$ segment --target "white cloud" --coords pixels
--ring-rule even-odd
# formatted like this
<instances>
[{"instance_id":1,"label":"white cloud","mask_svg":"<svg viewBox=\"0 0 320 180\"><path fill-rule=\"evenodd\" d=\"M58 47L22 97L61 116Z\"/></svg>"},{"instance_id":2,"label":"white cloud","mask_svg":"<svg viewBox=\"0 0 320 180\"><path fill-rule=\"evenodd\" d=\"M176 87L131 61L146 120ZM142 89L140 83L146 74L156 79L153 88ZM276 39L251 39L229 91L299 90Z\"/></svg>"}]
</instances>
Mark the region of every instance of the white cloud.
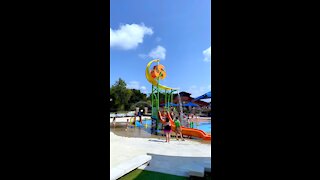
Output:
<instances>
[{"instance_id":1,"label":"white cloud","mask_svg":"<svg viewBox=\"0 0 320 180\"><path fill-rule=\"evenodd\" d=\"M204 61L209 62L211 62L211 45L209 48L203 51L204 59Z\"/></svg>"},{"instance_id":2,"label":"white cloud","mask_svg":"<svg viewBox=\"0 0 320 180\"><path fill-rule=\"evenodd\" d=\"M110 27L110 47L117 47L121 49L127 50L135 48L141 43L143 43L143 39L145 35L151 35L153 34L153 30L151 28L147 27L143 24L140 25L136 24L124 24L126 25L121 25L119 29L114 30Z\"/></svg>"},{"instance_id":3,"label":"white cloud","mask_svg":"<svg viewBox=\"0 0 320 180\"><path fill-rule=\"evenodd\" d=\"M145 86L141 86L140 88L141 92L147 94L147 88Z\"/></svg>"},{"instance_id":4,"label":"white cloud","mask_svg":"<svg viewBox=\"0 0 320 180\"><path fill-rule=\"evenodd\" d=\"M127 84L127 88L132 89L139 89L140 85L141 84L137 81L131 81Z\"/></svg>"},{"instance_id":5,"label":"white cloud","mask_svg":"<svg viewBox=\"0 0 320 180\"><path fill-rule=\"evenodd\" d=\"M146 94L147 93L147 89L146 86L140 86L140 83L137 81L131 81L127 84L127 88L130 89L134 89L142 91L141 92Z\"/></svg>"},{"instance_id":6,"label":"white cloud","mask_svg":"<svg viewBox=\"0 0 320 180\"><path fill-rule=\"evenodd\" d=\"M156 48L152 49L150 53L149 54L150 57L154 59L160 59L164 60L166 56L166 50L165 48L161 46L157 46Z\"/></svg>"}]
</instances>

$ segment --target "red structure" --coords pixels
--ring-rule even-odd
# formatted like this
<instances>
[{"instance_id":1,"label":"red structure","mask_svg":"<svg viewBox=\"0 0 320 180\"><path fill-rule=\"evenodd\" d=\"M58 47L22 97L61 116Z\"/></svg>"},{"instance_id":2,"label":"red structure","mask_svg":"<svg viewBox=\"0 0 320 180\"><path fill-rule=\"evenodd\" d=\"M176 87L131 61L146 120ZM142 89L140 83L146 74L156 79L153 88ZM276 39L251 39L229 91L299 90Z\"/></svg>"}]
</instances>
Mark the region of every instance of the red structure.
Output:
<instances>
[{"instance_id":1,"label":"red structure","mask_svg":"<svg viewBox=\"0 0 320 180\"><path fill-rule=\"evenodd\" d=\"M191 102L194 98L193 99L190 95L192 94L185 92L180 92L181 102L184 104ZM200 106L201 107L205 107L209 106L209 103L199 100L194 102L192 102ZM178 104L179 102L178 95L175 95L173 96L174 100L173 98L173 103Z\"/></svg>"}]
</instances>

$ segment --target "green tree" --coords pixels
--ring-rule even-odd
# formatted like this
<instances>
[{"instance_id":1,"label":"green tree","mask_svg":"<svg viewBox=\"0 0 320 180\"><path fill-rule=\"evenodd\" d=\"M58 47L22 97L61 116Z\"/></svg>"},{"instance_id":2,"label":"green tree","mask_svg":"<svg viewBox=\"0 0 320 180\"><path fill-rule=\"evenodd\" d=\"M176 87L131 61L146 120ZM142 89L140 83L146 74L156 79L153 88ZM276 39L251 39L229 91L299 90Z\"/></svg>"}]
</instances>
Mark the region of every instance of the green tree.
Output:
<instances>
[{"instance_id":1,"label":"green tree","mask_svg":"<svg viewBox=\"0 0 320 180\"><path fill-rule=\"evenodd\" d=\"M143 93L139 90L133 89L131 89L132 94L129 101L130 107L128 108L133 108L133 106L137 103L141 101L147 103L148 103L147 95ZM146 105L144 104L137 104L137 107L142 108ZM130 109L133 110L135 109ZM149 104L151 104L150 102Z\"/></svg>"},{"instance_id":2,"label":"green tree","mask_svg":"<svg viewBox=\"0 0 320 180\"><path fill-rule=\"evenodd\" d=\"M129 104L129 100L132 94L132 92L131 90L126 88L126 84L125 81L120 78L119 79L110 89L110 95L112 99L113 102L111 102L111 109L114 110L121 111L126 110L126 106L127 108Z\"/></svg>"},{"instance_id":3,"label":"green tree","mask_svg":"<svg viewBox=\"0 0 320 180\"><path fill-rule=\"evenodd\" d=\"M132 94L132 96L131 96L129 101L132 103L135 103L141 101L147 101L147 99L146 94L142 93L140 90L132 89L131 88Z\"/></svg>"}]
</instances>

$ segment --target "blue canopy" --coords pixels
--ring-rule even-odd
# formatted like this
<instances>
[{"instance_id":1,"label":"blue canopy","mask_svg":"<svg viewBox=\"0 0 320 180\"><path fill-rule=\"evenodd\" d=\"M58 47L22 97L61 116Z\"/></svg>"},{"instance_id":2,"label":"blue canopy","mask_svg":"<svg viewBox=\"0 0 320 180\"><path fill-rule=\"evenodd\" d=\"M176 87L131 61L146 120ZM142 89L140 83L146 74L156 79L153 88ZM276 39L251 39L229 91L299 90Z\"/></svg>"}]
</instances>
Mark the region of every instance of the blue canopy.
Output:
<instances>
[{"instance_id":1,"label":"blue canopy","mask_svg":"<svg viewBox=\"0 0 320 180\"><path fill-rule=\"evenodd\" d=\"M202 99L206 99L211 98L211 92L212 91L208 92L192 100L195 101Z\"/></svg>"},{"instance_id":2,"label":"blue canopy","mask_svg":"<svg viewBox=\"0 0 320 180\"><path fill-rule=\"evenodd\" d=\"M196 107L200 106L191 102L190 102L186 104L183 104L183 106L189 106L194 107Z\"/></svg>"},{"instance_id":3,"label":"blue canopy","mask_svg":"<svg viewBox=\"0 0 320 180\"><path fill-rule=\"evenodd\" d=\"M172 106L175 107L179 105L173 103L169 103L169 106ZM161 107L166 105L164 104L160 104Z\"/></svg>"}]
</instances>

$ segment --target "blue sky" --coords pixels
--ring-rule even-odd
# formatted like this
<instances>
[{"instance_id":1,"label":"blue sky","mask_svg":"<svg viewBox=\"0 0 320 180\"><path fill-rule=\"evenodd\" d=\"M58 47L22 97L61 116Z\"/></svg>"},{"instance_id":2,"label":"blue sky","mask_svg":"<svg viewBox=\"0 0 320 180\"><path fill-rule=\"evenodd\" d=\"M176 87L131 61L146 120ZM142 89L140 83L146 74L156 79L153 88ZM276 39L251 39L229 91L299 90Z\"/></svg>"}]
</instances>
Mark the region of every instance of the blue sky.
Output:
<instances>
[{"instance_id":1,"label":"blue sky","mask_svg":"<svg viewBox=\"0 0 320 180\"><path fill-rule=\"evenodd\" d=\"M147 63L153 59L160 58L160 63L164 65L166 69L167 75L166 79L162 80L161 84L171 87L178 87L182 91L186 91L192 93L192 97L201 95L211 90L211 4L210 0L111 0L110 7L110 88L120 77L126 81L129 88L136 88L149 94L151 90L151 84L145 79L145 70Z\"/></svg>"}]
</instances>

